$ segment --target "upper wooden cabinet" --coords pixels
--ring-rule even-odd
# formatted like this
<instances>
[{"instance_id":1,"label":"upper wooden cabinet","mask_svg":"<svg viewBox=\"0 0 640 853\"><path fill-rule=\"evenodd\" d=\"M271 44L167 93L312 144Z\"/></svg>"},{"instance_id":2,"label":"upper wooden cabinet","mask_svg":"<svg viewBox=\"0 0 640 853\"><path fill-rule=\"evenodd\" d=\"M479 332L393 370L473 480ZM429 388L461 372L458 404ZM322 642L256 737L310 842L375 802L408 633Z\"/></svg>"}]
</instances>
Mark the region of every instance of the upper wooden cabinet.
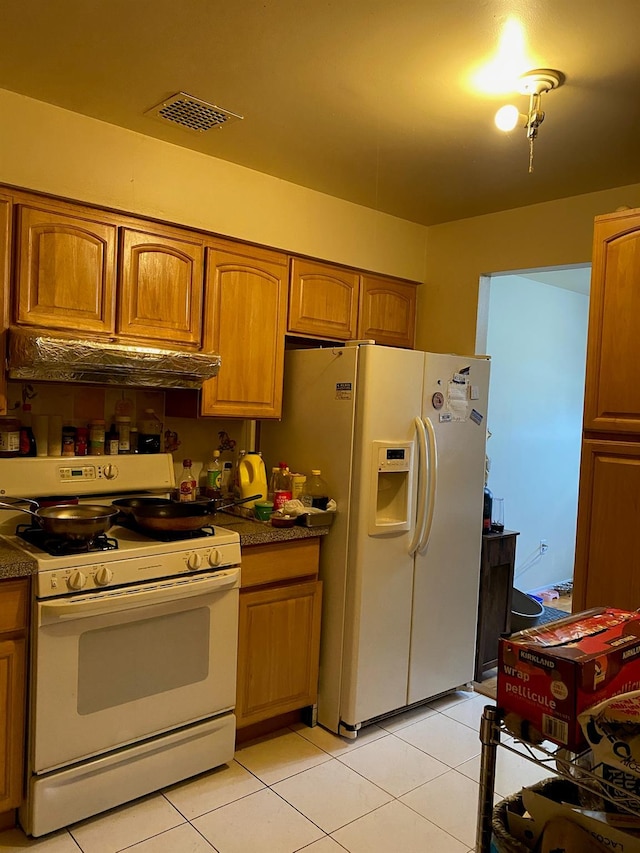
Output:
<instances>
[{"instance_id":1,"label":"upper wooden cabinet","mask_svg":"<svg viewBox=\"0 0 640 853\"><path fill-rule=\"evenodd\" d=\"M595 221L587 352L584 422L584 429L619 433L640 433L640 384L637 380L637 366L640 355L640 209L598 217Z\"/></svg>"},{"instance_id":2,"label":"upper wooden cabinet","mask_svg":"<svg viewBox=\"0 0 640 853\"><path fill-rule=\"evenodd\" d=\"M17 301L14 319L19 323L67 331L113 334L115 315L115 273L116 227L98 216L96 211L69 205L68 211L28 205L18 205L17 272Z\"/></svg>"},{"instance_id":3,"label":"upper wooden cabinet","mask_svg":"<svg viewBox=\"0 0 640 853\"><path fill-rule=\"evenodd\" d=\"M201 343L201 328L204 252L202 241L194 237L194 241L186 240L183 234L167 230L138 230L123 228L120 235L120 259L117 332L119 336L140 338L184 346L199 347Z\"/></svg>"},{"instance_id":4,"label":"upper wooden cabinet","mask_svg":"<svg viewBox=\"0 0 640 853\"><path fill-rule=\"evenodd\" d=\"M416 286L379 276L361 275L357 338L362 339L373 339L379 344L408 348L413 348L415 336L416 314Z\"/></svg>"},{"instance_id":5,"label":"upper wooden cabinet","mask_svg":"<svg viewBox=\"0 0 640 853\"><path fill-rule=\"evenodd\" d=\"M203 384L201 414L207 415L255 418L277 418L281 416L287 298L286 284L287 270L287 257L281 253L221 240L207 248L207 269L205 291L204 348L221 356L219 375Z\"/></svg>"},{"instance_id":6,"label":"upper wooden cabinet","mask_svg":"<svg viewBox=\"0 0 640 853\"><path fill-rule=\"evenodd\" d=\"M289 311L287 331L291 333L332 340L348 340L356 338L359 280L359 273L315 261L293 258L291 264L289 295Z\"/></svg>"},{"instance_id":7,"label":"upper wooden cabinet","mask_svg":"<svg viewBox=\"0 0 640 853\"><path fill-rule=\"evenodd\" d=\"M10 198L0 194L0 349L1 353L6 353L6 333L9 323L10 295L10 260L12 209L12 202ZM0 368L0 414L6 414L7 410L6 377L4 369Z\"/></svg>"}]
</instances>

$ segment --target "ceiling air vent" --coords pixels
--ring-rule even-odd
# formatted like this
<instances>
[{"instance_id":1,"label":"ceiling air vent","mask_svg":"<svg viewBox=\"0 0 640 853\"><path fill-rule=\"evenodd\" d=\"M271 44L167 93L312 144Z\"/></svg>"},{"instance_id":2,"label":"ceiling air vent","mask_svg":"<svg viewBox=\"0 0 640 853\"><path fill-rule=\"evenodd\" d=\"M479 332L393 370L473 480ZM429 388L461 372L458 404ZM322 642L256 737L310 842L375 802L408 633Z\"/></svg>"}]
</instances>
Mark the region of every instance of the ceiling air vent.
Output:
<instances>
[{"instance_id":1,"label":"ceiling air vent","mask_svg":"<svg viewBox=\"0 0 640 853\"><path fill-rule=\"evenodd\" d=\"M179 92L149 110L145 114L199 133L206 132L215 128L219 128L244 117L185 93Z\"/></svg>"}]
</instances>

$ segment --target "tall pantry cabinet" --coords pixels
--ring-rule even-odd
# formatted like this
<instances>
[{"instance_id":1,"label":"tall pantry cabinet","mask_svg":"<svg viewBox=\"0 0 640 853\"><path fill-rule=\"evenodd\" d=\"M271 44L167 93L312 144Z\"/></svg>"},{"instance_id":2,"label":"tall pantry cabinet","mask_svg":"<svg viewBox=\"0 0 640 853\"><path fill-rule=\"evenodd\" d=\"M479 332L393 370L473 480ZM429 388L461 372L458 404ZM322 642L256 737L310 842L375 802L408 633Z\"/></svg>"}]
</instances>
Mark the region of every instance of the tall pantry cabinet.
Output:
<instances>
[{"instance_id":1,"label":"tall pantry cabinet","mask_svg":"<svg viewBox=\"0 0 640 853\"><path fill-rule=\"evenodd\" d=\"M640 607L640 416L640 208L596 217L595 221L588 336L582 454L581 459L573 601L574 611L600 605L632 610Z\"/></svg>"}]
</instances>

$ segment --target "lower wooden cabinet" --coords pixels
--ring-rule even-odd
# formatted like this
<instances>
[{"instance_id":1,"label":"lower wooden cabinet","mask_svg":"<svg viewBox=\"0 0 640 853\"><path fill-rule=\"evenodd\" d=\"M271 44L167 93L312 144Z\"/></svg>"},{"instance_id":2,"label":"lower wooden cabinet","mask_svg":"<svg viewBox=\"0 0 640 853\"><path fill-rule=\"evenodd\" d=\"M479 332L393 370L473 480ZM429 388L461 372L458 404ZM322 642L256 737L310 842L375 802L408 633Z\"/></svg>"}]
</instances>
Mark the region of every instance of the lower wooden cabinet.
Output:
<instances>
[{"instance_id":1,"label":"lower wooden cabinet","mask_svg":"<svg viewBox=\"0 0 640 853\"><path fill-rule=\"evenodd\" d=\"M319 539L314 538L276 545L257 546L243 550L243 577L240 598L236 715L239 728L317 703L322 585L317 579L319 548Z\"/></svg>"},{"instance_id":2,"label":"lower wooden cabinet","mask_svg":"<svg viewBox=\"0 0 640 853\"><path fill-rule=\"evenodd\" d=\"M2 814L18 807L22 801L23 785L25 729L26 683L26 633L28 617L28 595L29 581L25 579L0 582L0 825L7 825L2 819Z\"/></svg>"},{"instance_id":3,"label":"lower wooden cabinet","mask_svg":"<svg viewBox=\"0 0 640 853\"><path fill-rule=\"evenodd\" d=\"M638 497L640 493L640 442L584 440L582 448L572 609L574 612L597 606L609 606L627 610L634 610L640 607L640 574L637 569L640 562L640 540L635 536L638 525Z\"/></svg>"}]
</instances>

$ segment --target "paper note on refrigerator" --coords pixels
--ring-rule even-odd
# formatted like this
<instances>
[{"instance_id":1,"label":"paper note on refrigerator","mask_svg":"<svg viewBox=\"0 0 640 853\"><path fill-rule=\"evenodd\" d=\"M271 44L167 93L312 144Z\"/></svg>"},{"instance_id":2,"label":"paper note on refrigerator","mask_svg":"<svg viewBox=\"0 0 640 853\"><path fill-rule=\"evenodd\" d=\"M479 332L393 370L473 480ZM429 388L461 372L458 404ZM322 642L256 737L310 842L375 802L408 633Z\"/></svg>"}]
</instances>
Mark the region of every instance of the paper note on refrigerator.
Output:
<instances>
[{"instance_id":1,"label":"paper note on refrigerator","mask_svg":"<svg viewBox=\"0 0 640 853\"><path fill-rule=\"evenodd\" d=\"M468 379L460 383L460 374L456 374L453 380L450 380L448 384L447 407L452 416L452 421L462 422L466 421L468 416L469 400L469 386Z\"/></svg>"}]
</instances>

